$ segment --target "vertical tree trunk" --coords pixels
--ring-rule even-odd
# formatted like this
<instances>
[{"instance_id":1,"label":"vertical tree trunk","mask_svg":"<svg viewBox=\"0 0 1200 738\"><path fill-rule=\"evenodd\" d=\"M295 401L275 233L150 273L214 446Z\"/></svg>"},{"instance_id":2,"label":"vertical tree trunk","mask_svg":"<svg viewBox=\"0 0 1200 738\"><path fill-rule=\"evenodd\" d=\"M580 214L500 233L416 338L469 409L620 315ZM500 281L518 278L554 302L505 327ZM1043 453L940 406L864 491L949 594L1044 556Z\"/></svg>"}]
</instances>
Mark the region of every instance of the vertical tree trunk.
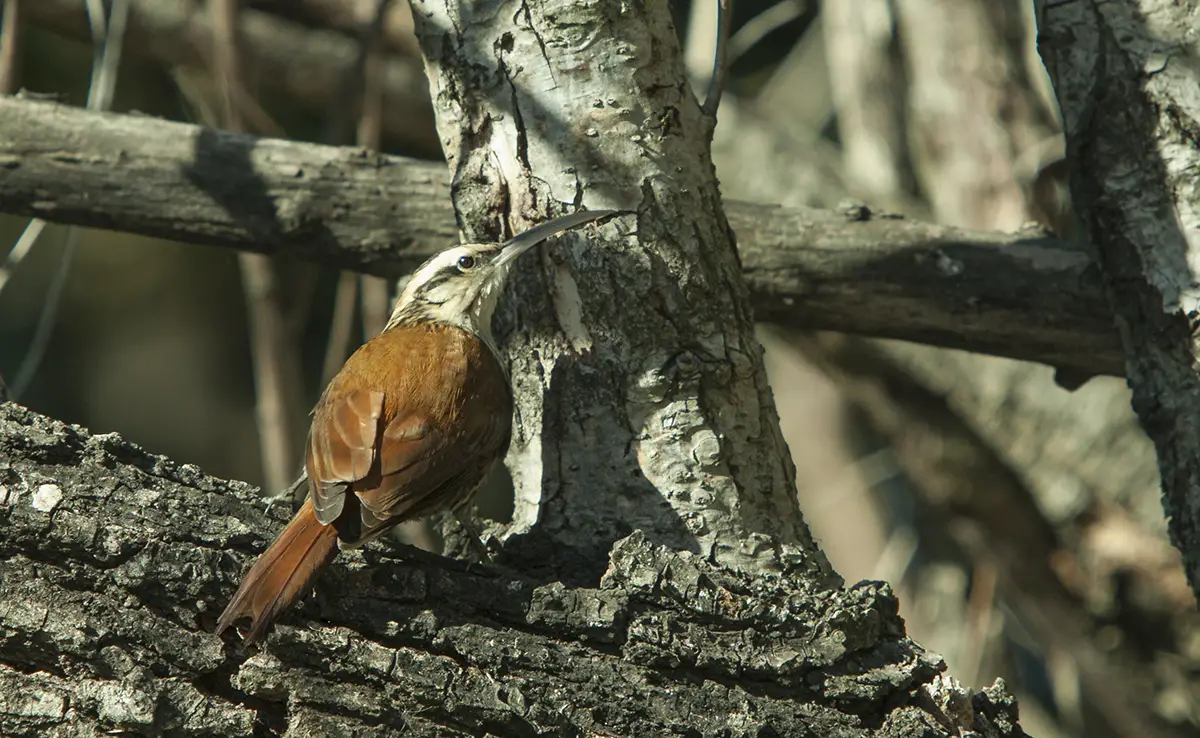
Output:
<instances>
[{"instance_id":1,"label":"vertical tree trunk","mask_svg":"<svg viewBox=\"0 0 1200 738\"><path fill-rule=\"evenodd\" d=\"M32 736L108 732L203 735L620 735L1021 736L1013 703L1001 684L975 695L941 673L945 665L906 638L895 600L879 582L841 589L796 510L792 474L750 320L748 300L708 154L711 130L684 77L666 4L446 4L414 1L461 221L469 239L498 238L562 210L583 206L636 208L638 215L569 236L522 263L506 322L518 405L516 436L509 462L519 492L504 554L550 583L410 552L401 561L379 546L345 554L321 579L316 592L254 652L208 632L247 562L278 529L284 511L265 514L252 491L151 456L114 436L92 436L8 404L0 408L0 507L6 526L0 547L0 732Z\"/></svg>"},{"instance_id":2,"label":"vertical tree trunk","mask_svg":"<svg viewBox=\"0 0 1200 738\"><path fill-rule=\"evenodd\" d=\"M1196 16L1191 3L1156 0L1088 1L1071 3L1038 2L1041 53L1053 81L1062 112L1071 168L1071 192L1087 241L1093 245L1127 355L1127 376L1133 392L1133 406L1157 451L1171 539L1181 551L1193 591L1200 591L1200 390L1195 329L1200 311L1197 271L1200 267L1200 200L1198 194L1200 107L1195 96L1200 80L1194 61Z\"/></svg>"},{"instance_id":3,"label":"vertical tree trunk","mask_svg":"<svg viewBox=\"0 0 1200 738\"><path fill-rule=\"evenodd\" d=\"M413 4L418 35L427 61L441 140L451 168L455 203L467 238L493 240L565 209L612 207L637 209L582 247L554 246L519 266L517 307L500 315L504 324L517 324L507 341L517 402L516 426L508 463L517 488L513 523L507 532L507 554L556 578L574 583L596 582L614 539L642 528L659 543L697 552L734 567L755 567L764 536L807 549L813 572L827 579L831 573L805 527L795 503L793 471L779 428L730 231L723 213L709 153L711 127L688 85L667 4L460 3L424 0Z\"/></svg>"}]
</instances>

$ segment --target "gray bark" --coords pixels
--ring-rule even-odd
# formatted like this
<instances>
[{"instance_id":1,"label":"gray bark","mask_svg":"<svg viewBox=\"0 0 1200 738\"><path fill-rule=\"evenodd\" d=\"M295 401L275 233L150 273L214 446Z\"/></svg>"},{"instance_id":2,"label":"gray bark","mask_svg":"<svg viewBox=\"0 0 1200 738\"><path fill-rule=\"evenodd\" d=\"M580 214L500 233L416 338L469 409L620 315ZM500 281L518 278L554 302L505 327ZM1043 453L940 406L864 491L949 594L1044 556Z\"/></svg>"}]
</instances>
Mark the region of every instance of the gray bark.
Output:
<instances>
[{"instance_id":1,"label":"gray bark","mask_svg":"<svg viewBox=\"0 0 1200 738\"><path fill-rule=\"evenodd\" d=\"M825 589L799 578L794 562L809 555L786 546L769 555L780 575L739 574L692 555L655 546L639 533L617 543L598 587L577 589L425 554L376 546L343 557L321 578L316 597L285 618L263 650L250 656L208 632L252 554L262 549L286 518L286 509L264 512L256 488L206 476L194 467L154 456L112 434L95 436L6 402L0 408L0 727L5 736L87 736L119 731L136 735L239 736L274 733L293 736L641 735L933 736L969 728L984 736L1018 736L1016 709L1000 685L972 696L938 673L941 664L907 639L886 585L865 583L849 589Z\"/></svg>"},{"instance_id":2,"label":"gray bark","mask_svg":"<svg viewBox=\"0 0 1200 738\"><path fill-rule=\"evenodd\" d=\"M897 462L914 486L923 547L928 551L960 550L977 579L992 573L1007 626L1028 634L1049 661L1069 661L1074 669L1069 679L1080 695L1076 707L1061 720L1076 734L1099 737L1179 738L1192 734L1190 708L1200 697L1200 687L1188 675L1194 663L1180 656L1199 622L1176 553L1154 522L1127 519L1113 493L1142 499L1158 477L1142 463L1124 470L1118 461L1143 458L1120 441L1132 439L1149 446L1126 405L1127 422L1107 428L1112 437L1093 441L1109 453L1088 453L1077 448L1104 429L1092 427L1087 410L1105 418L1115 413L1107 399L1120 394L1094 381L1074 395L1058 390L1056 399L1039 390L1048 373L1026 364L974 356L929 357L929 349L873 344L843 336L822 335L818 340L793 337L869 419L872 427L887 438ZM920 612L921 602L936 602L937 624L908 623L911 633L924 625L921 643L936 646L956 673L964 673L962 652L952 634L970 627L971 614L954 611L959 600L942 589L905 596L910 610ZM1111 622L1118 611L1122 637L1107 643L1097 643L1098 623ZM1028 683L1013 685L1024 707L1029 703ZM1020 379L1029 396L1011 391ZM1130 550L1128 557L1111 556L1114 548ZM1109 471L1111 479L1098 479L1097 471ZM1044 397L1048 406L1030 407ZM996 438L1004 429L1014 438ZM1096 522L1074 523L1072 516ZM1082 463L1065 467L1079 455Z\"/></svg>"},{"instance_id":3,"label":"gray bark","mask_svg":"<svg viewBox=\"0 0 1200 738\"><path fill-rule=\"evenodd\" d=\"M0 98L0 211L81 225L314 260L330 265L395 278L457 237L445 166L350 149L220 132L141 116L102 115L64 106ZM877 215L852 204L838 212L726 201L756 319L800 329L821 329L915 341L1042 362L1088 374L1121 374L1124 356L1103 296L1083 248L1033 231L1004 234L948 228Z\"/></svg>"},{"instance_id":4,"label":"gray bark","mask_svg":"<svg viewBox=\"0 0 1200 738\"><path fill-rule=\"evenodd\" d=\"M1060 703L1059 725L1089 735L1171 735L1171 725L1195 722L1196 689L1186 677L1192 662L1178 659L1195 627L1195 608L1177 554L1166 541L1153 449L1132 412L1123 382L1097 380L1072 393L1064 392L1046 367L906 344L843 341L833 350L827 341L805 352L828 367L878 431L888 438L897 463L913 482L922 551L957 552L974 595L982 572L995 571L1007 628L1032 633L1048 663L1070 661L1077 672L1054 679L1080 691L1076 703ZM846 52L838 72L840 139L847 152L878 152L877 140L893 141L898 125L909 129L914 164L938 222L1004 229L1037 217L1062 233L1070 232L1070 215L1040 187L1048 172L1034 175L1062 152L1043 99L1053 94L1032 51L1032 7L1020 2L909 0L890 4L866 4L845 23L825 26L845 37L829 41L832 47L865 48L865 53ZM956 674L1005 672L1003 639L971 637L967 596L947 596L944 588L906 595L906 605L937 619L910 618L910 630L945 656ZM861 94L875 78L895 75L894 65L867 65L888 42L907 63L909 92L890 88L891 96ZM876 165L895 170L881 181L901 182L908 159L876 156ZM1120 643L1101 643L1095 635L1120 612ZM927 560L905 578L915 586L936 579ZM865 111L875 111L876 130L853 125Z\"/></svg>"},{"instance_id":5,"label":"gray bark","mask_svg":"<svg viewBox=\"0 0 1200 738\"><path fill-rule=\"evenodd\" d=\"M300 735L407 732L430 735L528 734L713 735L1020 735L1013 704L1000 687L975 696L938 674L940 665L904 638L895 602L879 584L841 589L796 511L792 475L750 320L750 303L707 153L709 130L683 78L667 7L547 7L475 4L470 18L447 6L415 6L458 207L470 239L496 238L568 204L639 206L636 232L622 221L590 236L594 247L526 263L517 290L523 315L505 314L519 412L509 466L518 485L517 508L499 560L520 567L525 578L489 568L465 570L433 557L410 555L402 568L376 548L348 557L323 578L313 610L333 627L282 627L250 658L204 633L248 558L282 522L253 508L253 491L150 456L112 436L92 438L8 404L0 412L0 450L7 465L1 614L7 719L28 735L124 730L146 733L242 735L250 729ZM233 200L218 170L190 172L224 210L305 228L303 213L274 211L270 199ZM250 149L212 136L205 145L246 170ZM594 77L578 73L598 59L612 64Z\"/></svg>"},{"instance_id":6,"label":"gray bark","mask_svg":"<svg viewBox=\"0 0 1200 738\"><path fill-rule=\"evenodd\" d=\"M1200 425L1200 379L1194 335L1200 300L1195 273L1200 260L1200 203L1197 193L1199 110L1195 96L1200 80L1194 60L1200 50L1194 37L1195 16L1192 4L1162 0L1123 0L1116 2L1039 3L1040 51L1053 81L1063 115L1071 173L1072 197L1086 236L1090 238L1125 349L1134 409L1157 451L1171 540L1180 549L1193 591L1200 591Z\"/></svg>"},{"instance_id":7,"label":"gray bark","mask_svg":"<svg viewBox=\"0 0 1200 738\"><path fill-rule=\"evenodd\" d=\"M794 473L778 423L731 234L723 213L709 153L711 129L688 85L668 6L569 6L512 2L448 3L413 2L414 23L427 63L438 128L451 173L453 202L472 241L494 240L562 208L566 204L637 209L637 216L606 229L606 242L519 264L520 321L510 309L500 316L512 328L508 342L516 407L513 439L506 462L516 486L513 520L503 533L506 555L571 582L593 582L613 541L638 528L658 542L749 572L772 567L777 544L802 548L808 577L827 582L833 575L804 524L795 500Z\"/></svg>"}]
</instances>

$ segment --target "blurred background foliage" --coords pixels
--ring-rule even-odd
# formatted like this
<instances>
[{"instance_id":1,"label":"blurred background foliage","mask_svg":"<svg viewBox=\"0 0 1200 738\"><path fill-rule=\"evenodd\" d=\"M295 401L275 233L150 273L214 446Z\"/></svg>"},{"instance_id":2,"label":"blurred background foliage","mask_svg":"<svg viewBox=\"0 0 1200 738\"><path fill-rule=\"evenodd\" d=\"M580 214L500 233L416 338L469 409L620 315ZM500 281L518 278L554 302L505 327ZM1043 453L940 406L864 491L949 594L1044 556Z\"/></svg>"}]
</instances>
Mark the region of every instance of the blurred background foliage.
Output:
<instances>
[{"instance_id":1,"label":"blurred background foliage","mask_svg":"<svg viewBox=\"0 0 1200 738\"><path fill-rule=\"evenodd\" d=\"M912 636L946 657L951 674L974 687L1004 676L1020 697L1025 730L1040 736L1184 736L1200 732L1200 621L1174 551L1166 541L1153 451L1136 424L1122 380L1096 377L1072 393L1055 383L1052 368L903 344L825 335L799 335L764 326L761 334L784 429L796 463L802 512L845 579L887 579L898 589ZM719 117L713 156L727 198L831 208L855 197L880 210L953 225L1013 230L1032 220L1066 238L1074 235L1054 98L1037 57L1034 5L1023 0L739 0L733 10L730 83ZM263 470L246 292L235 252L88 230L80 238L47 351L19 401L45 414L103 432L116 431L149 449L220 475L278 487ZM236 103L240 125L256 133L334 144L366 143L395 154L434 159L439 152L406 3L389 3L378 17L378 0L244 0L239 9L245 94ZM213 12L207 0L130 0L132 13L112 109L220 125L223 87L211 71ZM289 389L296 421L276 430L296 454L303 439L304 416L320 390L328 353L341 358L377 325L387 297L365 281L356 292L333 270L276 262L290 322L288 358L300 385ZM17 29L13 79L23 89L85 104L93 59L84 0L3 0L5 26ZM25 359L63 251L65 229L50 225L0 295L0 372L11 380ZM673 6L690 73L701 90L711 65L716 4L679 1ZM0 240L15 244L27 222L0 216ZM503 482L481 504L483 514L504 515ZM330 348L334 324L350 334ZM410 529L409 539L430 546L434 540Z\"/></svg>"}]
</instances>

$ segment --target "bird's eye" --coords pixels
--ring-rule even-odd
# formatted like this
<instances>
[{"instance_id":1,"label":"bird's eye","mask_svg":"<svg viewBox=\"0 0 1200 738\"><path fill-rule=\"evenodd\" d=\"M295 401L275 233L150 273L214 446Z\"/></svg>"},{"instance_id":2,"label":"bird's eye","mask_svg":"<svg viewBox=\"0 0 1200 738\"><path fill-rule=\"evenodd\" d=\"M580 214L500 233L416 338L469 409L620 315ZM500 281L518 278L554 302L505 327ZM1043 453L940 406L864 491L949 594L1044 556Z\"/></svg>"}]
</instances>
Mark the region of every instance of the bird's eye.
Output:
<instances>
[{"instance_id":1,"label":"bird's eye","mask_svg":"<svg viewBox=\"0 0 1200 738\"><path fill-rule=\"evenodd\" d=\"M469 255L463 255L457 261L457 266L462 271L467 271L473 269L476 265L476 257Z\"/></svg>"}]
</instances>

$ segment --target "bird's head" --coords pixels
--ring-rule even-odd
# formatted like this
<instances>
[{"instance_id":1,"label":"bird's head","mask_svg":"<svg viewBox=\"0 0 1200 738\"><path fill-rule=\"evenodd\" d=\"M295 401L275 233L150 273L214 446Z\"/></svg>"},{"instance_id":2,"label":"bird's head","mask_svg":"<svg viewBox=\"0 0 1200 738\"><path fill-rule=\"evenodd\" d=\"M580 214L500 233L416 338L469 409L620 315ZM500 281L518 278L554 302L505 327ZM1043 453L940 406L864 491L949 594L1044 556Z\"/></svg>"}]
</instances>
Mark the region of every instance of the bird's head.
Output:
<instances>
[{"instance_id":1,"label":"bird's head","mask_svg":"<svg viewBox=\"0 0 1200 738\"><path fill-rule=\"evenodd\" d=\"M385 330L399 324L411 321L440 322L458 326L485 339L490 339L492 315L512 267L518 258L536 244L571 228L619 212L610 210L594 210L575 213L550 220L518 235L505 243L457 245L432 257L413 273L401 294Z\"/></svg>"}]
</instances>

